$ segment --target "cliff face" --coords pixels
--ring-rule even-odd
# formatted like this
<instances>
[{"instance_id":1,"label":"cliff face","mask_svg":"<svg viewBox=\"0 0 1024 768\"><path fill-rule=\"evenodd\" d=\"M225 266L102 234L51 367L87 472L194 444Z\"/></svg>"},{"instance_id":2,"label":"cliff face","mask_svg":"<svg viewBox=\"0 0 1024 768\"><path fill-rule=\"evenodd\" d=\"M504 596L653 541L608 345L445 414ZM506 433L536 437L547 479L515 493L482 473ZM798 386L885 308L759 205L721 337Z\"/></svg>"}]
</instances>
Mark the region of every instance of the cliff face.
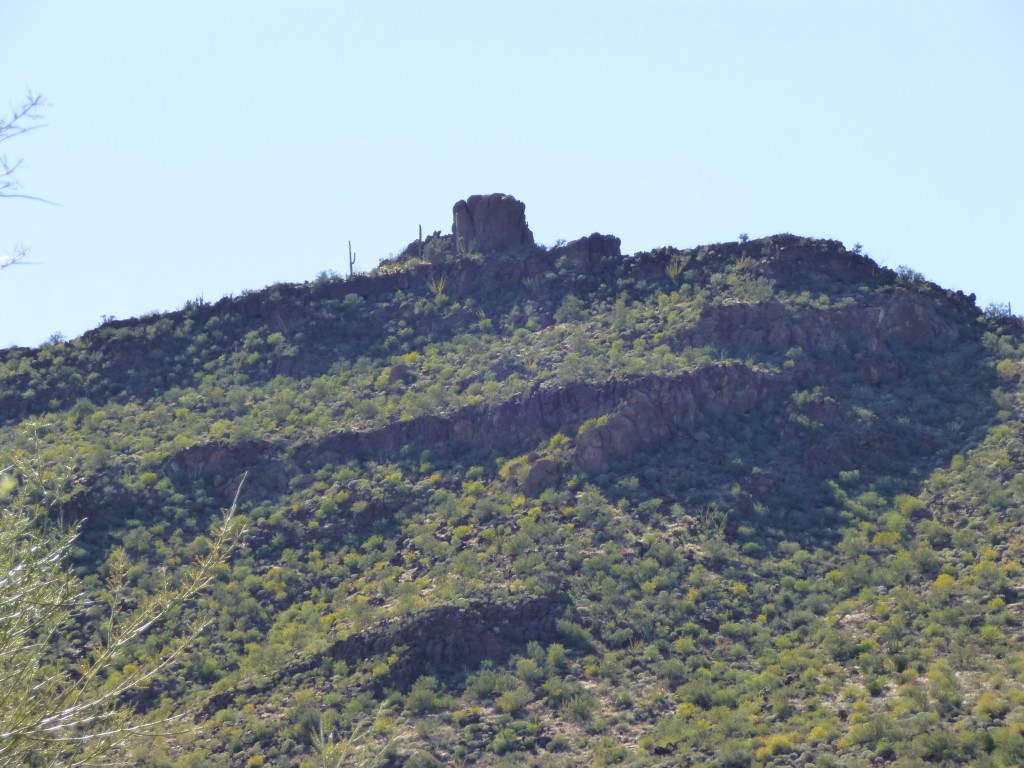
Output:
<instances>
[{"instance_id":1,"label":"cliff face","mask_svg":"<svg viewBox=\"0 0 1024 768\"><path fill-rule=\"evenodd\" d=\"M711 342L732 347L741 347L764 352L783 353L792 348L820 348L828 345L833 351L856 355L872 355L887 350L898 350L905 346L935 348L961 340L964 315L921 293L872 295L850 305L831 309L807 308L796 317L782 303L736 304L711 308L703 312L698 323L682 335L677 343L682 346Z\"/></svg>"}]
</instances>

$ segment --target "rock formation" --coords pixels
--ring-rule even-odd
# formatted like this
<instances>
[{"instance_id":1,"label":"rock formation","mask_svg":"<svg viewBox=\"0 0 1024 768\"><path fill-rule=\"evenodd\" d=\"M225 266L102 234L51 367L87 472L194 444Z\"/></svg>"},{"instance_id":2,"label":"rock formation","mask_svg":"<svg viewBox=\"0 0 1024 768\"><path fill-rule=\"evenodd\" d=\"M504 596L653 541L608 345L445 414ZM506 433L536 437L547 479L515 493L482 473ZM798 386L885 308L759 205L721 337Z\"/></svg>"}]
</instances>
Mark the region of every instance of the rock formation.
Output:
<instances>
[{"instance_id":1,"label":"rock formation","mask_svg":"<svg viewBox=\"0 0 1024 768\"><path fill-rule=\"evenodd\" d=\"M620 238L610 235L603 235L595 232L589 236L572 241L565 245L552 248L552 256L565 256L581 270L591 271L600 268L601 262L607 259L612 260L622 259Z\"/></svg>"},{"instance_id":2,"label":"rock formation","mask_svg":"<svg viewBox=\"0 0 1024 768\"><path fill-rule=\"evenodd\" d=\"M484 253L509 250L534 243L534 237L525 219L525 204L508 195L500 194L472 195L453 206L453 233L457 250L461 252L478 251Z\"/></svg>"}]
</instances>

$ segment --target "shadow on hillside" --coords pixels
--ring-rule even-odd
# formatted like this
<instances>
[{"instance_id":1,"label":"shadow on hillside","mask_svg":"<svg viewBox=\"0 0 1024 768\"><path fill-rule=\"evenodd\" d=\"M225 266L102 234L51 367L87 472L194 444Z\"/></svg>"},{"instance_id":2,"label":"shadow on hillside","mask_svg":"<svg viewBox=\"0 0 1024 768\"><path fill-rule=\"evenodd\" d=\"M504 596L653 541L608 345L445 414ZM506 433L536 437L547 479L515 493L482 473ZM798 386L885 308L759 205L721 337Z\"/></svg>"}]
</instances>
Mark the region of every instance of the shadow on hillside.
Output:
<instances>
[{"instance_id":1,"label":"shadow on hillside","mask_svg":"<svg viewBox=\"0 0 1024 768\"><path fill-rule=\"evenodd\" d=\"M807 548L834 543L844 525L836 488L854 499L871 491L891 500L896 494L916 494L934 470L947 467L954 454L969 451L983 440L998 411L993 394L999 384L978 336L948 346L940 343L892 346L866 355L842 347L809 353L790 367L792 387L777 399L766 401L747 413L719 413L696 435L680 435L655 452L618 463L589 480L636 498L660 498L693 511L714 503L729 513L728 535L743 527L756 531L752 539L797 540ZM733 355L757 355L750 346L733 344ZM636 479L634 491L622 491L624 477Z\"/></svg>"}]
</instances>

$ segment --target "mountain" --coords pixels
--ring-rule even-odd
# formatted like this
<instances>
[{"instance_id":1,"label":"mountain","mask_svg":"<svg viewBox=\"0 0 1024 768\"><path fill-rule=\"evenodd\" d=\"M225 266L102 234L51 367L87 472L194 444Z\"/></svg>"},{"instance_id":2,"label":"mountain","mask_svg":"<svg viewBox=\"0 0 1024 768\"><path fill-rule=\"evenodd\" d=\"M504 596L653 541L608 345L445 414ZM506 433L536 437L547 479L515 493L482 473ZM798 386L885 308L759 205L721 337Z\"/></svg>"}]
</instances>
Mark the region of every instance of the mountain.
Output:
<instances>
[{"instance_id":1,"label":"mountain","mask_svg":"<svg viewBox=\"0 0 1024 768\"><path fill-rule=\"evenodd\" d=\"M249 533L208 595L176 618L213 617L183 667L136 695L139 711L190 710L195 728L151 739L126 758L138 766L378 765L891 766L1024 764L1024 655L1021 651L1024 535L1024 324L1009 314L979 311L973 297L942 289L911 269L890 270L838 242L791 235L622 255L618 238L598 233L549 248L534 244L521 201L489 194L456 203L451 234L436 232L367 274L273 287L161 315L109 322L73 341L0 351L0 448L28 458L58 493L62 519L83 522L74 558L89 590L102 597L112 551L127 552L139 595L203 549L210 525L238 491ZM132 651L135 662L160 651L160 630ZM66 639L87 646L95 620Z\"/></svg>"}]
</instances>

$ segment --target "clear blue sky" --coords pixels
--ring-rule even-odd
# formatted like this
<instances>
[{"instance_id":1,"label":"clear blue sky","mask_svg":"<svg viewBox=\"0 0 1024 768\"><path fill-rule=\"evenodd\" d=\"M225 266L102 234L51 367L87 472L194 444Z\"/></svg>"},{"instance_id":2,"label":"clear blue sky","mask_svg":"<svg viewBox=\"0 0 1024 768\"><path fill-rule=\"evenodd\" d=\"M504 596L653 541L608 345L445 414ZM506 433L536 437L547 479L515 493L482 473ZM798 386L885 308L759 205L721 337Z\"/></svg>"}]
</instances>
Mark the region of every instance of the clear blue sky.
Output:
<instances>
[{"instance_id":1,"label":"clear blue sky","mask_svg":"<svg viewBox=\"0 0 1024 768\"><path fill-rule=\"evenodd\" d=\"M908 265L947 287L977 293L979 305L1011 302L1017 315L1024 309L1020 239L1024 215L1024 1L791 2L613 2L543 0L435 2L0 0L0 104L16 105L28 88L47 96L46 127L4 145L8 155L24 157L23 189L60 205L0 199L0 256L21 240L35 263L0 271L0 345L37 345L57 331L74 338L109 316L123 318L283 282L310 280L323 270L346 271L349 239L364 271L424 232L450 229L452 203L473 193L506 192L523 200L537 240L549 244L598 231L621 236L625 252L790 232L862 243L869 254L888 266Z\"/></svg>"}]
</instances>

